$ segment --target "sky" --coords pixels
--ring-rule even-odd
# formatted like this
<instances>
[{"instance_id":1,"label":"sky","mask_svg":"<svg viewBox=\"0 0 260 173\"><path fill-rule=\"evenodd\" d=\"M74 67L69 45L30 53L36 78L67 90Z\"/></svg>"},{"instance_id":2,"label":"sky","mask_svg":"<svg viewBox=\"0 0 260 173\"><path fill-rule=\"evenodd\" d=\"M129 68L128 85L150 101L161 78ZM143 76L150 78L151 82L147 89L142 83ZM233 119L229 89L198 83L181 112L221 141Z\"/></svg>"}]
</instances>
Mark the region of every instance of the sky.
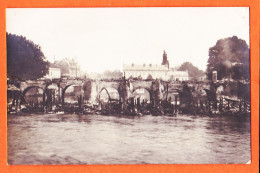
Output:
<instances>
[{"instance_id":1,"label":"sky","mask_svg":"<svg viewBox=\"0 0 260 173\"><path fill-rule=\"evenodd\" d=\"M137 8L10 8L6 9L6 31L12 34L21 35L41 46L41 49L47 59L51 62L65 58L75 58L80 65L81 69L86 72L102 72L106 70L123 70L123 64L161 64L163 52L165 49L171 67L179 66L184 62L188 61L202 70L206 70L209 48L214 46L219 39L230 37L235 35L239 38L245 40L249 46L249 7L164 7L142 8Z\"/></svg>"}]
</instances>

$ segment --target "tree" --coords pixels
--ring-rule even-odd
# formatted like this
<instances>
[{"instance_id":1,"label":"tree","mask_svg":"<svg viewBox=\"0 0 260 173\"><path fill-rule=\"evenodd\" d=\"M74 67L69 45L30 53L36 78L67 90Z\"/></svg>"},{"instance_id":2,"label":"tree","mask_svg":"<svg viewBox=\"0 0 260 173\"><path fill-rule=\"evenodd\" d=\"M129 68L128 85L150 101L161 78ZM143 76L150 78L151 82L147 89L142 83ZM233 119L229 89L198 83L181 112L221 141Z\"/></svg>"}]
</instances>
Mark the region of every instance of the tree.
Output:
<instances>
[{"instance_id":1,"label":"tree","mask_svg":"<svg viewBox=\"0 0 260 173\"><path fill-rule=\"evenodd\" d=\"M235 79L249 79L250 77L249 67L250 59L249 54L249 50L248 46L244 40L240 39L236 36L235 36L227 38L218 40L215 46L211 47L209 50L209 57L207 67L207 73L208 79L212 79L212 73L213 71L217 71L217 76L219 80L230 77L230 76L234 78Z\"/></svg>"},{"instance_id":2,"label":"tree","mask_svg":"<svg viewBox=\"0 0 260 173\"><path fill-rule=\"evenodd\" d=\"M7 43L7 76L13 79L26 80L30 79L34 80L42 77L45 76L48 71L49 67L49 63L44 56L39 45L34 44L32 41L28 40L24 37L23 36L19 36L7 33L6 35Z\"/></svg>"},{"instance_id":3,"label":"tree","mask_svg":"<svg viewBox=\"0 0 260 173\"><path fill-rule=\"evenodd\" d=\"M195 79L200 77L205 73L201 70L200 70L191 63L189 62L185 62L177 69L180 71L186 71L186 69L188 73L190 78Z\"/></svg>"}]
</instances>

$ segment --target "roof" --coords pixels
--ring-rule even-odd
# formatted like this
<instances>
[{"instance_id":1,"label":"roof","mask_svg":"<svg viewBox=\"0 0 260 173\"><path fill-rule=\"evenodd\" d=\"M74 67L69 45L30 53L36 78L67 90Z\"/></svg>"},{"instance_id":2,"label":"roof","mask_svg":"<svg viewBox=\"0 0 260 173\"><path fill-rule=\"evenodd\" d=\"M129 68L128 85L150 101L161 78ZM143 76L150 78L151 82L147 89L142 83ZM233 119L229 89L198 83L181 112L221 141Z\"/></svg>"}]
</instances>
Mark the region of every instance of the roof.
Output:
<instances>
[{"instance_id":1,"label":"roof","mask_svg":"<svg viewBox=\"0 0 260 173\"><path fill-rule=\"evenodd\" d=\"M59 68L56 64L50 63L50 66L48 67L53 68Z\"/></svg>"},{"instance_id":2,"label":"roof","mask_svg":"<svg viewBox=\"0 0 260 173\"><path fill-rule=\"evenodd\" d=\"M128 65L123 65L123 71L163 71L167 72L167 76L184 77L189 77L189 75L187 71L177 71L172 69L168 69L168 67L164 65L160 65L144 64L143 65L137 64L126 64Z\"/></svg>"}]
</instances>

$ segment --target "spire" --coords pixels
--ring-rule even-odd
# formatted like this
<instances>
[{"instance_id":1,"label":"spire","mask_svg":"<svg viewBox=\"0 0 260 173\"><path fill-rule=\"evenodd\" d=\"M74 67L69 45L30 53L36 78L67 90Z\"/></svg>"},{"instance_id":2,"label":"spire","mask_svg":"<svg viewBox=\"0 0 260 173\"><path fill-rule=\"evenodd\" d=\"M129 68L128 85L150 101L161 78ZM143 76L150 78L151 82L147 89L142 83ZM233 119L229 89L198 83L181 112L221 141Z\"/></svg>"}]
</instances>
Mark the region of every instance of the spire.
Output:
<instances>
[{"instance_id":1,"label":"spire","mask_svg":"<svg viewBox=\"0 0 260 173\"><path fill-rule=\"evenodd\" d=\"M164 66L168 67L169 70L169 62L167 58L167 54L165 50L164 49L163 58L162 65L166 65Z\"/></svg>"}]
</instances>

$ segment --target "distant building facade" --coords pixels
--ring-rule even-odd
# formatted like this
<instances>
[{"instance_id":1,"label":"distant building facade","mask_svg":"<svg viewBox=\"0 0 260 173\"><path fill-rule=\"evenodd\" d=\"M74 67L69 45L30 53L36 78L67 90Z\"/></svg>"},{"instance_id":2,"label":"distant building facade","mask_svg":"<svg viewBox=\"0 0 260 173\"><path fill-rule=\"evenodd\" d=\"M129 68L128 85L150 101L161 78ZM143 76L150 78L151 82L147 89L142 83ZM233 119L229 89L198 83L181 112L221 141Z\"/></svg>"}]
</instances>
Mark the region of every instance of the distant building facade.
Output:
<instances>
[{"instance_id":1,"label":"distant building facade","mask_svg":"<svg viewBox=\"0 0 260 173\"><path fill-rule=\"evenodd\" d=\"M81 73L80 75L80 68L77 62L73 59L69 61L69 73L70 77L77 77L75 78L80 77Z\"/></svg>"},{"instance_id":2,"label":"distant building facade","mask_svg":"<svg viewBox=\"0 0 260 173\"><path fill-rule=\"evenodd\" d=\"M162 65L145 64L139 65L141 64L124 64L123 67L124 74L126 78L131 78L154 79L161 79L166 81L170 80L179 81L184 81L189 80L189 76L187 71L177 71L170 68L169 67L169 62L167 59L167 55L165 51L164 50Z\"/></svg>"},{"instance_id":3,"label":"distant building facade","mask_svg":"<svg viewBox=\"0 0 260 173\"><path fill-rule=\"evenodd\" d=\"M67 58L64 58L64 59L57 61L54 62L54 66L55 65L61 69L61 76L64 77L68 77L77 78L82 76L82 71L81 73L80 67L76 60Z\"/></svg>"},{"instance_id":4,"label":"distant building facade","mask_svg":"<svg viewBox=\"0 0 260 173\"><path fill-rule=\"evenodd\" d=\"M48 73L45 77L45 78L52 79L57 79L61 77L61 69L53 64L51 64L49 68L49 72Z\"/></svg>"}]
</instances>

